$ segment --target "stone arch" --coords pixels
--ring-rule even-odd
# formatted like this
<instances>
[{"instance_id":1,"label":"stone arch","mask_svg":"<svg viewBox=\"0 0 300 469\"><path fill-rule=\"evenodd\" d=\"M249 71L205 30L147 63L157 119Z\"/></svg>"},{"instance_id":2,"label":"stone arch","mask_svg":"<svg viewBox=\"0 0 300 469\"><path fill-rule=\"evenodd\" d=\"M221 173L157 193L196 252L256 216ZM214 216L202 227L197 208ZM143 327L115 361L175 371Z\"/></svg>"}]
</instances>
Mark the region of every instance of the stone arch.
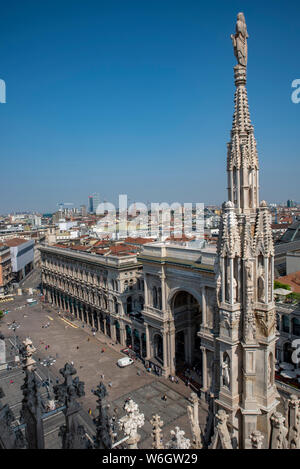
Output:
<instances>
[{"instance_id":1,"label":"stone arch","mask_svg":"<svg viewBox=\"0 0 300 469\"><path fill-rule=\"evenodd\" d=\"M174 300L176 294L183 291L188 293L194 297L202 308L202 297L200 292L199 292L195 289L188 286L183 286L185 287L176 287L170 290L167 301L167 304L170 310L172 309L172 303Z\"/></svg>"},{"instance_id":2,"label":"stone arch","mask_svg":"<svg viewBox=\"0 0 300 469\"><path fill-rule=\"evenodd\" d=\"M197 334L199 332L202 319L202 296L197 292L191 288L176 288L171 291L168 300L168 302L174 326L173 338L174 342L173 351L173 355L168 358L171 365L172 370L175 365L175 370L178 374L187 366L194 366L200 363L202 359L202 355L200 349L200 343Z\"/></svg>"}]
</instances>

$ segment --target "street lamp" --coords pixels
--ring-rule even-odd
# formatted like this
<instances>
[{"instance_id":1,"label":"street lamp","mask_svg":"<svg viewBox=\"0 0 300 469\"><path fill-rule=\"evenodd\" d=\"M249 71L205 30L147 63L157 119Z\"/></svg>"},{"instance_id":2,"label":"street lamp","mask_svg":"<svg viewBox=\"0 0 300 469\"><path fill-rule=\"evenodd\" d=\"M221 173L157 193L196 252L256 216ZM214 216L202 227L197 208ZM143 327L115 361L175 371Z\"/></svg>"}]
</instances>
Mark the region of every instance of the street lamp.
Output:
<instances>
[{"instance_id":1,"label":"street lamp","mask_svg":"<svg viewBox=\"0 0 300 469\"><path fill-rule=\"evenodd\" d=\"M56 361L56 359L54 357L50 356L48 356L40 362L43 366L47 367L48 371L48 396L50 399L50 391L49 393L50 387L50 382L51 384L50 377L50 368Z\"/></svg>"}]
</instances>

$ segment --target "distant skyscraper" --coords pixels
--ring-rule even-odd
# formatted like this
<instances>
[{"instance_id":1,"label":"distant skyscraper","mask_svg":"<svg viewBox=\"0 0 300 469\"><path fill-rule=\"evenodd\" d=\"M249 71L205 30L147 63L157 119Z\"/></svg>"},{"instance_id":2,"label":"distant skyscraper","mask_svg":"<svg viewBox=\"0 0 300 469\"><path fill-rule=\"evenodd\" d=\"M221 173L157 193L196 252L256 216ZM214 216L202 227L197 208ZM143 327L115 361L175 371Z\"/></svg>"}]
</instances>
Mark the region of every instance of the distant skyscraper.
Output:
<instances>
[{"instance_id":1,"label":"distant skyscraper","mask_svg":"<svg viewBox=\"0 0 300 469\"><path fill-rule=\"evenodd\" d=\"M89 213L93 213L94 212L93 201L93 196L89 196L88 199L88 209Z\"/></svg>"},{"instance_id":2,"label":"distant skyscraper","mask_svg":"<svg viewBox=\"0 0 300 469\"><path fill-rule=\"evenodd\" d=\"M100 197L99 193L94 193L93 196L93 212L96 213L97 213L97 208L100 203Z\"/></svg>"}]
</instances>

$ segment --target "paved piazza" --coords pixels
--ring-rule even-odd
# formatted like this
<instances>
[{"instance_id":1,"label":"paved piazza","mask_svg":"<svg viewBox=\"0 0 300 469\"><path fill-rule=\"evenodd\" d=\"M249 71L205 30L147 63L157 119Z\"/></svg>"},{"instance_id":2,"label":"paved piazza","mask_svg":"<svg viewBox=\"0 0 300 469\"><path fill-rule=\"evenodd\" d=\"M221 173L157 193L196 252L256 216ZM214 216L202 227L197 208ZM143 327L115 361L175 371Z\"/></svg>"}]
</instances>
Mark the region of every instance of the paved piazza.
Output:
<instances>
[{"instance_id":1,"label":"paved piazza","mask_svg":"<svg viewBox=\"0 0 300 469\"><path fill-rule=\"evenodd\" d=\"M141 439L140 448L151 448L151 426L149 422L154 413L159 413L164 423L164 440L169 439L169 431L177 425L186 432L186 436L191 438L186 409L188 403L187 398L190 394L190 390L181 382L176 384L148 373L140 362L136 362L132 365L122 369L117 366L116 361L125 354L120 352L121 346L112 343L111 339L98 332L94 338L90 328L78 321L71 321L59 315L57 310L48 304L43 304L38 300L38 304L31 306L26 303L27 295L15 296L14 301L1 304L0 308L9 311L2 321L1 326L2 333L13 341L13 333L8 328L8 324L15 320L20 324L17 334L22 341L26 336L31 338L37 350L36 358L42 359L50 355L56 358L56 362L51 368L51 373L56 377L61 377L59 370L68 361L73 361L79 377L85 384L85 395L80 401L86 414L91 407L92 411L92 416L96 416L96 398L91 391L97 387L104 373L104 382L109 393L109 400L112 410L118 418L124 414L123 406L126 398L130 397L138 404L140 409L145 415L145 425L140 431ZM199 417L202 429L206 420L206 410L201 408ZM162 400L163 394L167 394L167 402ZM17 400L21 401L21 393ZM49 322L49 327L43 327ZM49 350L44 349L49 344ZM111 387L107 384L111 382ZM105 351L101 352L104 347Z\"/></svg>"}]
</instances>

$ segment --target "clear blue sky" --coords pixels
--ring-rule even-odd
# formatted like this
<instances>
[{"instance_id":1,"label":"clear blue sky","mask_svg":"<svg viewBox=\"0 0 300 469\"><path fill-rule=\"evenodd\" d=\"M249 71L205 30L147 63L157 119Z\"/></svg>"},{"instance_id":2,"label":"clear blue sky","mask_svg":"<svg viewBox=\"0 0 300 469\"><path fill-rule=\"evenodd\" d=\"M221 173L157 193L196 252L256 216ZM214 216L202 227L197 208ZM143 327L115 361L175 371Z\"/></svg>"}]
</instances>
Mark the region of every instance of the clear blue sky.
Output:
<instances>
[{"instance_id":1,"label":"clear blue sky","mask_svg":"<svg viewBox=\"0 0 300 469\"><path fill-rule=\"evenodd\" d=\"M1 3L0 49L0 78L5 80L7 87L7 104L0 104L1 140L1 185L0 212L27 209L54 211L58 202L87 203L88 194L98 191L103 199L114 202L118 193L127 193L132 201L167 201L219 203L226 199L226 144L229 139L233 110L233 67L235 63L230 36L234 32L236 15L240 10L245 13L249 33L248 90L251 116L258 144L261 172L261 196L269 201L299 200L299 140L300 106L291 102L291 82L300 76L300 1L261 0L204 2L197 0L13 0Z\"/></svg>"}]
</instances>

